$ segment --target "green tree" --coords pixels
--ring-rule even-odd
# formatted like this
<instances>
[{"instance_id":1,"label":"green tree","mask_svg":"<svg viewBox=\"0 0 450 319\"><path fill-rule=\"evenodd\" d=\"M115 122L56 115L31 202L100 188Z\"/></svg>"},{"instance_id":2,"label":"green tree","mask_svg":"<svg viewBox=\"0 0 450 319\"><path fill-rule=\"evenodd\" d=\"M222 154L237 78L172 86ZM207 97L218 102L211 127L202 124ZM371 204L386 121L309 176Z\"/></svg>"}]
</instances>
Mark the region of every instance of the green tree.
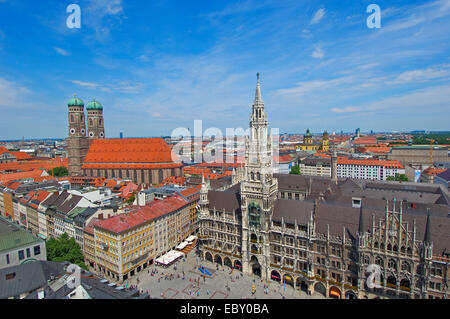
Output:
<instances>
[{"instance_id":1,"label":"green tree","mask_svg":"<svg viewBox=\"0 0 450 319\"><path fill-rule=\"evenodd\" d=\"M57 262L62 262L67 261L80 267L87 270L87 267L84 262L84 257L80 247L76 242L74 238L71 238L65 233L56 239L52 237L46 242L47 260Z\"/></svg>"},{"instance_id":2,"label":"green tree","mask_svg":"<svg viewBox=\"0 0 450 319\"><path fill-rule=\"evenodd\" d=\"M136 199L134 192L127 201L126 199L126 202L127 204L131 204L135 201L135 197Z\"/></svg>"},{"instance_id":3,"label":"green tree","mask_svg":"<svg viewBox=\"0 0 450 319\"><path fill-rule=\"evenodd\" d=\"M387 177L387 180L390 181L407 181L405 182L409 181L408 177L404 174L395 174L395 177L391 176Z\"/></svg>"},{"instance_id":4,"label":"green tree","mask_svg":"<svg viewBox=\"0 0 450 319\"><path fill-rule=\"evenodd\" d=\"M56 167L52 169L47 170L47 173L55 177L61 177L68 176L69 174L68 170L66 167L62 166L63 167Z\"/></svg>"},{"instance_id":5,"label":"green tree","mask_svg":"<svg viewBox=\"0 0 450 319\"><path fill-rule=\"evenodd\" d=\"M301 175L300 174L300 169L298 164L294 164L296 165L292 166L290 173L291 174Z\"/></svg>"}]
</instances>

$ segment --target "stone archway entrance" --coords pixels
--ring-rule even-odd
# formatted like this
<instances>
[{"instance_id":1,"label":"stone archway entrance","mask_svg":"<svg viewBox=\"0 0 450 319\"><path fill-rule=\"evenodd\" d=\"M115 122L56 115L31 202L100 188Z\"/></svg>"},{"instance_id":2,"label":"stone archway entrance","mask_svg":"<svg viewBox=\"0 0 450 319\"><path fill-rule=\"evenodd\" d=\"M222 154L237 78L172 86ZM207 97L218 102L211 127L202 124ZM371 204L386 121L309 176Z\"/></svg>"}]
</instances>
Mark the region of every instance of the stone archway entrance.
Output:
<instances>
[{"instance_id":1,"label":"stone archway entrance","mask_svg":"<svg viewBox=\"0 0 450 319\"><path fill-rule=\"evenodd\" d=\"M326 297L326 289L324 285L321 283L319 282L314 285L314 292L319 294L325 297Z\"/></svg>"},{"instance_id":2,"label":"stone archway entrance","mask_svg":"<svg viewBox=\"0 0 450 319\"><path fill-rule=\"evenodd\" d=\"M258 260L255 256L252 256L249 263L250 267L252 270L252 274L256 275L257 276L261 277L261 266Z\"/></svg>"},{"instance_id":3,"label":"stone archway entrance","mask_svg":"<svg viewBox=\"0 0 450 319\"><path fill-rule=\"evenodd\" d=\"M228 257L225 257L223 263L224 261L224 265L231 268L233 267L232 262Z\"/></svg>"},{"instance_id":4,"label":"stone archway entrance","mask_svg":"<svg viewBox=\"0 0 450 319\"><path fill-rule=\"evenodd\" d=\"M218 264L222 265L222 259L220 255L215 255L214 259L214 263L215 262Z\"/></svg>"},{"instance_id":5,"label":"stone archway entrance","mask_svg":"<svg viewBox=\"0 0 450 319\"><path fill-rule=\"evenodd\" d=\"M274 270L272 270L271 275L271 279L278 282L281 282L281 276L278 271Z\"/></svg>"},{"instance_id":6,"label":"stone archway entrance","mask_svg":"<svg viewBox=\"0 0 450 319\"><path fill-rule=\"evenodd\" d=\"M294 280L292 276L293 275L287 274L286 273L283 277L283 283L287 284L285 285L289 285L293 287L294 287Z\"/></svg>"},{"instance_id":7,"label":"stone archway entrance","mask_svg":"<svg viewBox=\"0 0 450 319\"><path fill-rule=\"evenodd\" d=\"M308 286L305 280L301 280L301 278L297 278L296 284L296 288L297 287L302 291L307 293L308 291Z\"/></svg>"},{"instance_id":8,"label":"stone archway entrance","mask_svg":"<svg viewBox=\"0 0 450 319\"><path fill-rule=\"evenodd\" d=\"M239 260L235 260L234 265L234 269L236 269L240 271L242 271L242 265L240 261Z\"/></svg>"},{"instance_id":9,"label":"stone archway entrance","mask_svg":"<svg viewBox=\"0 0 450 319\"><path fill-rule=\"evenodd\" d=\"M329 296L332 298L336 299L340 299L341 297L341 293L340 289L339 289L336 287L331 287L329 290Z\"/></svg>"},{"instance_id":10,"label":"stone archway entrance","mask_svg":"<svg viewBox=\"0 0 450 319\"><path fill-rule=\"evenodd\" d=\"M345 298L348 299L357 299L356 294L352 291L347 291L345 294Z\"/></svg>"},{"instance_id":11,"label":"stone archway entrance","mask_svg":"<svg viewBox=\"0 0 450 319\"><path fill-rule=\"evenodd\" d=\"M208 261L213 262L213 258L211 253L207 252L205 254L205 259Z\"/></svg>"}]
</instances>

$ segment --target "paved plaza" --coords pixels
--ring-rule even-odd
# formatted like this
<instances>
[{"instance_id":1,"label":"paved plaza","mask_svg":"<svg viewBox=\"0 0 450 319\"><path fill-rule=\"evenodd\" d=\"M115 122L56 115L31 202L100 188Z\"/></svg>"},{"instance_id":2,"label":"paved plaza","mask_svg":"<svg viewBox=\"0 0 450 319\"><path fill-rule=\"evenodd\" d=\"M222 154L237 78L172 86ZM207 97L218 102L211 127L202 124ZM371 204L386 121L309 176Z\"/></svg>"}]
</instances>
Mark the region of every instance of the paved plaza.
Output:
<instances>
[{"instance_id":1,"label":"paved plaza","mask_svg":"<svg viewBox=\"0 0 450 319\"><path fill-rule=\"evenodd\" d=\"M137 286L138 288L149 292L151 298L178 299L280 299L284 298L291 299L312 299L325 298L317 293L312 296L307 295L304 291L300 291L287 284L285 286L276 281L268 283L268 294L264 293L265 282L262 282L261 278L253 275L250 276L242 275L240 271L234 270L231 274L231 269L227 267L217 269L217 265L207 261L201 261L192 251L186 257L185 261L181 260L167 268L159 266L153 265L135 275L129 280L127 284ZM208 276L204 279L201 272L197 269L201 264L212 274L212 278ZM255 286L255 293L252 295L252 287ZM151 276L152 270L158 272Z\"/></svg>"}]
</instances>

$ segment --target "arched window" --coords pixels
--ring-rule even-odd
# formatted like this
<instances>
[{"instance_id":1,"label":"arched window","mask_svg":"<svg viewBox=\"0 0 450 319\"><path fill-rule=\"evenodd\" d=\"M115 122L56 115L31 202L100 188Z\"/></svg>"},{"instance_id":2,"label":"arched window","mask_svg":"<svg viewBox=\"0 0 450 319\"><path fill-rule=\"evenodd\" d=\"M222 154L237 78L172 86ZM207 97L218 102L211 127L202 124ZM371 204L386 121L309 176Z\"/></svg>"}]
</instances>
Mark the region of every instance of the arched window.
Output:
<instances>
[{"instance_id":1,"label":"arched window","mask_svg":"<svg viewBox=\"0 0 450 319\"><path fill-rule=\"evenodd\" d=\"M89 120L89 125L92 126L93 126L93 122L91 117Z\"/></svg>"},{"instance_id":2,"label":"arched window","mask_svg":"<svg viewBox=\"0 0 450 319\"><path fill-rule=\"evenodd\" d=\"M378 265L383 267L384 265L383 258L379 256L377 256L375 260L375 263Z\"/></svg>"},{"instance_id":3,"label":"arched window","mask_svg":"<svg viewBox=\"0 0 450 319\"><path fill-rule=\"evenodd\" d=\"M411 267L409 263L405 261L403 262L401 267L402 271L406 271L409 272L411 271Z\"/></svg>"},{"instance_id":4,"label":"arched window","mask_svg":"<svg viewBox=\"0 0 450 319\"><path fill-rule=\"evenodd\" d=\"M250 174L250 179L253 180L254 180L254 174L252 171Z\"/></svg>"},{"instance_id":5,"label":"arched window","mask_svg":"<svg viewBox=\"0 0 450 319\"><path fill-rule=\"evenodd\" d=\"M367 256L364 256L364 264L368 265L370 263L370 259L369 256L365 255Z\"/></svg>"},{"instance_id":6,"label":"arched window","mask_svg":"<svg viewBox=\"0 0 450 319\"><path fill-rule=\"evenodd\" d=\"M258 171L257 176L257 180L260 180L261 179L261 175Z\"/></svg>"},{"instance_id":7,"label":"arched window","mask_svg":"<svg viewBox=\"0 0 450 319\"><path fill-rule=\"evenodd\" d=\"M71 122L74 122L74 116L75 115L71 114L70 119Z\"/></svg>"},{"instance_id":8,"label":"arched window","mask_svg":"<svg viewBox=\"0 0 450 319\"><path fill-rule=\"evenodd\" d=\"M390 259L388 263L388 268L392 269L397 270L397 264L395 260L391 259Z\"/></svg>"}]
</instances>

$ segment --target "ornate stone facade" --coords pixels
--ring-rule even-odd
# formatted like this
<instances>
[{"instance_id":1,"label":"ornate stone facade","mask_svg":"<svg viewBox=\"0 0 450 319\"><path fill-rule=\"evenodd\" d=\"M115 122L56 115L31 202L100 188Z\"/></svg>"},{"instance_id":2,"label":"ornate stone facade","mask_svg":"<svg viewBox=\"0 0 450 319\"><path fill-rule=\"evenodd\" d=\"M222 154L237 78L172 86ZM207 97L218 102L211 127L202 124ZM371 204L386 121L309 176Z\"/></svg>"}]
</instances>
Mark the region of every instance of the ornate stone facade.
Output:
<instances>
[{"instance_id":1,"label":"ornate stone facade","mask_svg":"<svg viewBox=\"0 0 450 319\"><path fill-rule=\"evenodd\" d=\"M447 192L439 186L429 185L418 187L410 183L362 181L325 177L315 177L296 175L273 174L271 144L271 139L267 137L267 118L261 97L259 77L250 122L250 135L246 141L245 165L232 174L232 187L220 191L211 189L209 182L203 180L200 197L199 230L201 258L240 270L247 274L255 274L267 281L279 281L311 294L317 293L336 298L448 298L449 290L450 243L448 237L450 230L450 222L447 216L450 199Z\"/></svg>"}]
</instances>

